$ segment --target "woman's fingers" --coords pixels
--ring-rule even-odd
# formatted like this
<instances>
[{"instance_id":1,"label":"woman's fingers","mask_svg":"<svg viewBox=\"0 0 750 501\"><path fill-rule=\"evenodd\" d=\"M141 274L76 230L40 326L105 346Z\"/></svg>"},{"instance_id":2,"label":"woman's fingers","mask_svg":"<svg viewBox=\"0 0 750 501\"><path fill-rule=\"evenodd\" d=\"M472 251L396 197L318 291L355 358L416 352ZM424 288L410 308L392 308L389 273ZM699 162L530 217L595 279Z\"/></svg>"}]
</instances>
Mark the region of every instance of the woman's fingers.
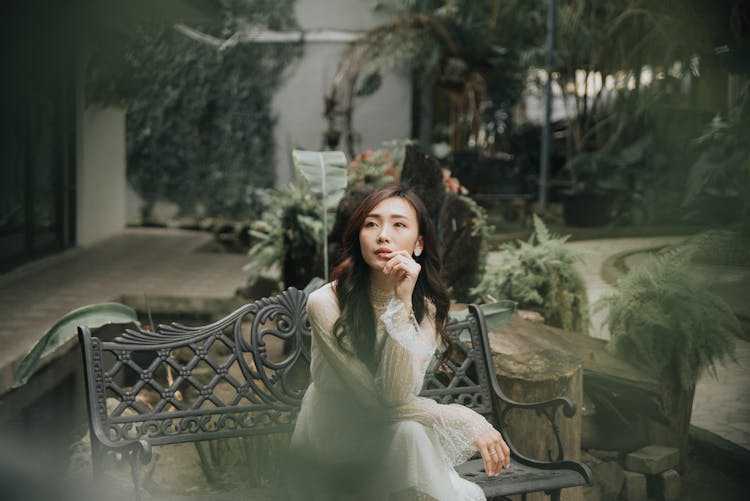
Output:
<instances>
[{"instance_id":1,"label":"woman's fingers","mask_svg":"<svg viewBox=\"0 0 750 501\"><path fill-rule=\"evenodd\" d=\"M496 460L490 452L489 446L483 446L478 449L483 460L486 472L488 476L493 476L497 475L496 468Z\"/></svg>"},{"instance_id":2,"label":"woman's fingers","mask_svg":"<svg viewBox=\"0 0 750 501\"><path fill-rule=\"evenodd\" d=\"M406 257L402 255L397 255L389 259L383 269L385 274L389 274L396 269L412 275L417 276L422 267L408 256Z\"/></svg>"},{"instance_id":3,"label":"woman's fingers","mask_svg":"<svg viewBox=\"0 0 750 501\"><path fill-rule=\"evenodd\" d=\"M476 445L485 464L485 470L489 476L497 476L502 468L508 468L510 465L510 451L507 445L502 438L501 434L495 430L484 434L481 439L477 441Z\"/></svg>"},{"instance_id":4,"label":"woman's fingers","mask_svg":"<svg viewBox=\"0 0 750 501\"><path fill-rule=\"evenodd\" d=\"M396 251L388 254L388 260L383 269L384 274L392 277L395 295L404 303L411 307L411 297L418 277L422 267L405 251Z\"/></svg>"},{"instance_id":5,"label":"woman's fingers","mask_svg":"<svg viewBox=\"0 0 750 501\"><path fill-rule=\"evenodd\" d=\"M510 464L510 450L506 443L505 442L501 437L500 439L505 461L504 460L505 466L505 468L509 468Z\"/></svg>"}]
</instances>

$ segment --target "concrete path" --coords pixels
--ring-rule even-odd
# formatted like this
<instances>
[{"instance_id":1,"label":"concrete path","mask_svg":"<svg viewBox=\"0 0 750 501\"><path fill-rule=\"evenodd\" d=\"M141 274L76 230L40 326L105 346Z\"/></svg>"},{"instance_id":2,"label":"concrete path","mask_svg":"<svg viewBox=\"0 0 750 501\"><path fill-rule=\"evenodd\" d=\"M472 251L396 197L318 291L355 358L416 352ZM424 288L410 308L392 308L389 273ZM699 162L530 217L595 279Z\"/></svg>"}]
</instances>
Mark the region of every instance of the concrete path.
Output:
<instances>
[{"instance_id":1,"label":"concrete path","mask_svg":"<svg viewBox=\"0 0 750 501\"><path fill-rule=\"evenodd\" d=\"M128 229L121 234L89 247L77 248L31 264L0 276L0 396L11 386L13 368L38 338L58 319L69 311L88 304L118 300L123 295L165 296L191 298L231 298L238 287L244 285L248 274L241 270L247 259L243 254L233 254L202 252L201 248L210 243L213 237L209 233L164 229Z\"/></svg>"}]
</instances>

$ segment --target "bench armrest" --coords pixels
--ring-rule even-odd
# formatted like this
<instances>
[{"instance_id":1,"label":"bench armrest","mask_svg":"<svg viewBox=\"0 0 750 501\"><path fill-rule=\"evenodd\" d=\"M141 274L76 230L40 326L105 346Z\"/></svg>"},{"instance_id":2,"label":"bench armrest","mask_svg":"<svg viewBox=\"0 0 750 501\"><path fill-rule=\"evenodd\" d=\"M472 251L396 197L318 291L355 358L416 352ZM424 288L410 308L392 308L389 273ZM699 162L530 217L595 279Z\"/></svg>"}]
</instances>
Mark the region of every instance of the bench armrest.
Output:
<instances>
[{"instance_id":1,"label":"bench armrest","mask_svg":"<svg viewBox=\"0 0 750 501\"><path fill-rule=\"evenodd\" d=\"M493 391L495 395L502 403L499 415L499 426L505 430L507 413L513 409L528 410L533 410L539 415L545 416L551 425L556 441L558 452L555 458L552 457L552 452L549 448L547 451L548 461L562 461L564 457L564 451L560 433L560 429L557 423L557 409L561 406L564 417L571 418L576 414L577 408L575 402L566 397L556 397L546 401L523 403L512 400L505 395L500 388L495 377L492 377L492 383Z\"/></svg>"},{"instance_id":2,"label":"bench armrest","mask_svg":"<svg viewBox=\"0 0 750 501\"><path fill-rule=\"evenodd\" d=\"M553 407L553 411L555 407L562 406L564 415L569 418L575 416L577 409L576 404L570 399L566 397L556 397L547 401L526 403L517 402L508 398L501 392L496 391L495 394L504 404L506 408L514 408L528 410L539 410L548 407Z\"/></svg>"}]
</instances>

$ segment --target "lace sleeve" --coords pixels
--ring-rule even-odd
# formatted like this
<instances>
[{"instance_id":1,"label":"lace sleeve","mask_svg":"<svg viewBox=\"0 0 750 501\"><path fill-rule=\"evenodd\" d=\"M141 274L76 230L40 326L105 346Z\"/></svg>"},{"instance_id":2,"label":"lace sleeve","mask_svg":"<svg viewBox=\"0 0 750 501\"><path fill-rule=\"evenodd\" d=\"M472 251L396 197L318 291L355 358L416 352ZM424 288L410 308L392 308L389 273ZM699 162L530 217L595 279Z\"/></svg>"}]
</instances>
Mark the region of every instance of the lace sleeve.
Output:
<instances>
[{"instance_id":1,"label":"lace sleeve","mask_svg":"<svg viewBox=\"0 0 750 501\"><path fill-rule=\"evenodd\" d=\"M473 456L477 451L475 444L476 440L484 433L493 428L491 424L481 415L469 408L459 404L440 404L431 399L423 397L414 397L413 399L401 406L398 413L401 419L413 420L433 429L441 444L441 451L444 461L452 466L459 465Z\"/></svg>"},{"instance_id":2,"label":"lace sleeve","mask_svg":"<svg viewBox=\"0 0 750 501\"><path fill-rule=\"evenodd\" d=\"M442 445L441 450L445 462L453 466L464 462L476 452L474 444L479 436L493 427L484 417L467 407L457 404L444 405L427 398L417 396L422 384L427 366L434 355L437 341L434 324L434 309L431 305L421 324L417 324L411 312L407 313L401 301L393 300L386 311L381 317L388 333L384 346L376 382L382 393L381 398L386 406L391 407L394 420L414 420L434 430Z\"/></svg>"},{"instance_id":3,"label":"lace sleeve","mask_svg":"<svg viewBox=\"0 0 750 501\"><path fill-rule=\"evenodd\" d=\"M384 325L387 333L376 377L376 382L381 390L381 397L386 406L394 407L404 403L417 394L421 388L427 366L435 352L435 331L432 319L434 315L426 315L420 327L411 311L407 311L403 303L393 297L380 318Z\"/></svg>"},{"instance_id":4,"label":"lace sleeve","mask_svg":"<svg viewBox=\"0 0 750 501\"><path fill-rule=\"evenodd\" d=\"M329 287L320 289L311 295L308 300L307 307L308 318L311 326L313 347L313 366L321 362L327 364L351 390L350 397L356 400L361 404L373 410L377 410L381 404L378 396L380 392L376 386L368 369L358 358L341 350L334 337L332 330L333 323L339 314L337 306L333 298L333 293ZM314 379L315 369L311 367Z\"/></svg>"}]
</instances>

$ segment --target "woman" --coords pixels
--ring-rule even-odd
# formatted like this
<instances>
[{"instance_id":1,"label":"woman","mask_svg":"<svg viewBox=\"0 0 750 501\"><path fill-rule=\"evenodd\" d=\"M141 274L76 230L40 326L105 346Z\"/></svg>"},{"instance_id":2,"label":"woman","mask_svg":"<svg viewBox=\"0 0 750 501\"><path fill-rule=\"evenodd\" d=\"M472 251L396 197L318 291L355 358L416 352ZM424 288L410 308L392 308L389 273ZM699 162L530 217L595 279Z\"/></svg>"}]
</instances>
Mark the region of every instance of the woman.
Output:
<instances>
[{"instance_id":1,"label":"woman","mask_svg":"<svg viewBox=\"0 0 750 501\"><path fill-rule=\"evenodd\" d=\"M459 404L443 405L417 395L439 339L450 345L446 332L449 303L447 293L440 280L440 262L435 236L423 203L412 191L396 187L377 191L366 198L352 215L343 236L344 259L332 274L332 282L312 294L307 302L308 314L312 329L312 381L304 398L291 444L299 454L310 459L308 477L327 478L323 471L329 470L334 494L376 499L436 499L440 500L485 499L479 486L460 478L453 468L479 451L489 475L498 475L501 468L509 466L509 451L501 436L481 415Z\"/></svg>"}]
</instances>

